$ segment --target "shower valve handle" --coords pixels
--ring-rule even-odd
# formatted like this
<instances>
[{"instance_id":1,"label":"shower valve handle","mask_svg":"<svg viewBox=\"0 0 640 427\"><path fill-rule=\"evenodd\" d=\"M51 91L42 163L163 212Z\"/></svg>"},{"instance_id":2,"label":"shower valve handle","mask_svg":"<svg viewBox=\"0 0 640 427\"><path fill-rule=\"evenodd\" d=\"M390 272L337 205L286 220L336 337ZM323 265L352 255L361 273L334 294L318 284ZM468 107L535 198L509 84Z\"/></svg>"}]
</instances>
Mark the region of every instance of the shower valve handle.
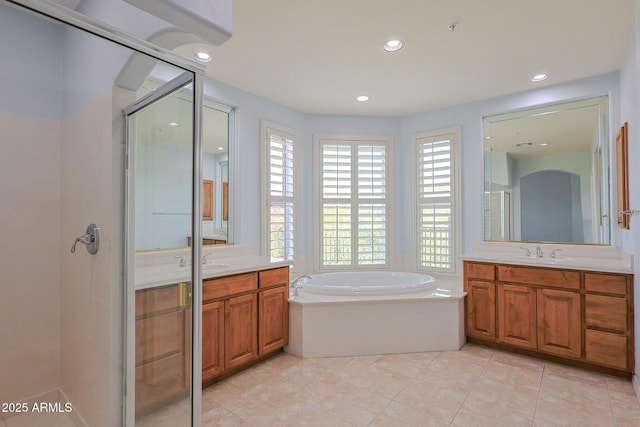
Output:
<instances>
[{"instance_id":1,"label":"shower valve handle","mask_svg":"<svg viewBox=\"0 0 640 427\"><path fill-rule=\"evenodd\" d=\"M77 243L79 242L85 245L89 253L93 254L97 253L99 246L99 228L94 224L90 224L87 228L85 234L76 238L73 244L71 249L71 253L75 253Z\"/></svg>"}]
</instances>

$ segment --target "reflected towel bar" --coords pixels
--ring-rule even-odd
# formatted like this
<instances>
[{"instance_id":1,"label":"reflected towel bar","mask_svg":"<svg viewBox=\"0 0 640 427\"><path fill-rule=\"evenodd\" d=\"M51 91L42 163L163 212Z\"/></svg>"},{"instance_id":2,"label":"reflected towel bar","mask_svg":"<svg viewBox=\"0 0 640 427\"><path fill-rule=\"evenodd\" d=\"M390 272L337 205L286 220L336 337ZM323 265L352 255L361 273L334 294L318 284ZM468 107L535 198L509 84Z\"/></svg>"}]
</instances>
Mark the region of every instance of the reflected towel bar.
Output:
<instances>
[{"instance_id":1,"label":"reflected towel bar","mask_svg":"<svg viewBox=\"0 0 640 427\"><path fill-rule=\"evenodd\" d=\"M191 213L170 212L164 212L152 211L152 215L178 215L191 216Z\"/></svg>"}]
</instances>

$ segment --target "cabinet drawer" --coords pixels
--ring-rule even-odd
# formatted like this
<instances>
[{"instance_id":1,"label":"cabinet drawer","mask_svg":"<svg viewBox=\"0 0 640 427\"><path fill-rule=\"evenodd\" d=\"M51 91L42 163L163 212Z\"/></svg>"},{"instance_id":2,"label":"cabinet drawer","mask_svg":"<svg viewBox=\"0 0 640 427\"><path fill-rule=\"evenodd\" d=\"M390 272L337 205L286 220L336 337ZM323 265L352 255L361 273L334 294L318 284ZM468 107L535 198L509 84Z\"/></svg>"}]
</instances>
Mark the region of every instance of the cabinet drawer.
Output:
<instances>
[{"instance_id":1,"label":"cabinet drawer","mask_svg":"<svg viewBox=\"0 0 640 427\"><path fill-rule=\"evenodd\" d=\"M585 326L607 329L621 332L623 333L627 331L627 300L623 298L607 296L586 294L585 297Z\"/></svg>"},{"instance_id":2,"label":"cabinet drawer","mask_svg":"<svg viewBox=\"0 0 640 427\"><path fill-rule=\"evenodd\" d=\"M552 287L572 289L580 289L580 273L576 271L556 270L545 268L526 267L498 265L498 281L511 282L536 285L543 285L546 287Z\"/></svg>"},{"instance_id":3,"label":"cabinet drawer","mask_svg":"<svg viewBox=\"0 0 640 427\"><path fill-rule=\"evenodd\" d=\"M288 285L289 279L289 267L283 267L275 269L262 271L259 272L259 287L264 288L283 285Z\"/></svg>"},{"instance_id":4,"label":"cabinet drawer","mask_svg":"<svg viewBox=\"0 0 640 427\"><path fill-rule=\"evenodd\" d=\"M176 401L182 396L188 394L189 390L186 378L186 368L184 354L176 354L136 367L135 372L136 381L135 388L136 416L139 416L166 404L171 401Z\"/></svg>"},{"instance_id":5,"label":"cabinet drawer","mask_svg":"<svg viewBox=\"0 0 640 427\"><path fill-rule=\"evenodd\" d=\"M481 279L486 280L495 280L495 266L492 264L487 264L477 263L465 262L464 270L465 278Z\"/></svg>"},{"instance_id":6,"label":"cabinet drawer","mask_svg":"<svg viewBox=\"0 0 640 427\"><path fill-rule=\"evenodd\" d=\"M178 285L172 285L164 287L141 290L136 292L135 303L135 311L136 317L140 317L159 312L178 309L179 305L179 292Z\"/></svg>"},{"instance_id":7,"label":"cabinet drawer","mask_svg":"<svg viewBox=\"0 0 640 427\"><path fill-rule=\"evenodd\" d=\"M184 355L181 352L167 357L136 367L136 375L137 387L141 384L154 387L158 386L167 385L170 381L180 380L184 377L185 371Z\"/></svg>"},{"instance_id":8,"label":"cabinet drawer","mask_svg":"<svg viewBox=\"0 0 640 427\"><path fill-rule=\"evenodd\" d=\"M585 344L586 360L596 363L612 367L626 370L628 367L628 342L626 336L618 334L587 329L585 332Z\"/></svg>"},{"instance_id":9,"label":"cabinet drawer","mask_svg":"<svg viewBox=\"0 0 640 427\"><path fill-rule=\"evenodd\" d=\"M625 296L627 295L627 277L623 275L602 274L590 273L585 273L585 291L599 292Z\"/></svg>"},{"instance_id":10,"label":"cabinet drawer","mask_svg":"<svg viewBox=\"0 0 640 427\"><path fill-rule=\"evenodd\" d=\"M135 322L136 346L136 364L138 365L148 360L174 353L181 352L184 345L184 311L175 311L164 314L140 319Z\"/></svg>"},{"instance_id":11,"label":"cabinet drawer","mask_svg":"<svg viewBox=\"0 0 640 427\"><path fill-rule=\"evenodd\" d=\"M258 279L257 273L249 273L232 276L228 276L222 278L210 279L203 281L203 302L249 291L257 289Z\"/></svg>"}]
</instances>

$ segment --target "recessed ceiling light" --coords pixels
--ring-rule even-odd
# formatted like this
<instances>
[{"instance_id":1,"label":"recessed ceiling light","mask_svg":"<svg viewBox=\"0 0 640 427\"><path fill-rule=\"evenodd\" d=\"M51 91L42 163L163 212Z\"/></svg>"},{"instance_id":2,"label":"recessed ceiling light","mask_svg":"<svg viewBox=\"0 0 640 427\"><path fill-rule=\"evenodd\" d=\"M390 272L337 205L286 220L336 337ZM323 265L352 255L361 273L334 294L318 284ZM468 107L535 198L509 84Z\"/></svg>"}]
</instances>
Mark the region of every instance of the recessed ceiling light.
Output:
<instances>
[{"instance_id":1,"label":"recessed ceiling light","mask_svg":"<svg viewBox=\"0 0 640 427\"><path fill-rule=\"evenodd\" d=\"M167 124L172 127L177 127L178 125L178 123L171 121L173 122L168 122Z\"/></svg>"},{"instance_id":2,"label":"recessed ceiling light","mask_svg":"<svg viewBox=\"0 0 640 427\"><path fill-rule=\"evenodd\" d=\"M219 150L222 151L224 150L224 147L220 146L216 148Z\"/></svg>"},{"instance_id":3,"label":"recessed ceiling light","mask_svg":"<svg viewBox=\"0 0 640 427\"><path fill-rule=\"evenodd\" d=\"M538 82L546 80L548 77L548 75L543 73L535 75L529 80L532 82Z\"/></svg>"},{"instance_id":4,"label":"recessed ceiling light","mask_svg":"<svg viewBox=\"0 0 640 427\"><path fill-rule=\"evenodd\" d=\"M355 99L359 102L365 102L369 100L369 97L365 95L360 95L362 96L359 96Z\"/></svg>"},{"instance_id":5,"label":"recessed ceiling light","mask_svg":"<svg viewBox=\"0 0 640 427\"><path fill-rule=\"evenodd\" d=\"M400 40L390 40L386 42L385 42L382 47L384 51L390 52L394 52L400 50L403 46L403 42Z\"/></svg>"},{"instance_id":6,"label":"recessed ceiling light","mask_svg":"<svg viewBox=\"0 0 640 427\"><path fill-rule=\"evenodd\" d=\"M194 54L194 58L198 61L200 62L207 63L212 61L212 59L211 55L205 52L198 52Z\"/></svg>"},{"instance_id":7,"label":"recessed ceiling light","mask_svg":"<svg viewBox=\"0 0 640 427\"><path fill-rule=\"evenodd\" d=\"M540 143L539 145L543 147L546 147L550 145L550 143Z\"/></svg>"}]
</instances>

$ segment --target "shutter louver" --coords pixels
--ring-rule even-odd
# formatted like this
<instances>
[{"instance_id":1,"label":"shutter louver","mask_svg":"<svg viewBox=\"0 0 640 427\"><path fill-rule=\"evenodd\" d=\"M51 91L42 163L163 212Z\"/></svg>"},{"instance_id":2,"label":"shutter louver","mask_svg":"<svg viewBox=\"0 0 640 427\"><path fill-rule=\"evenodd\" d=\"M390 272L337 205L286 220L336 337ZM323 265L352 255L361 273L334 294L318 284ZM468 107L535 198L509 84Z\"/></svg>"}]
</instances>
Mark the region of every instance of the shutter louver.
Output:
<instances>
[{"instance_id":1,"label":"shutter louver","mask_svg":"<svg viewBox=\"0 0 640 427\"><path fill-rule=\"evenodd\" d=\"M453 174L452 161L452 140L446 136L435 138L423 138L417 140L418 172L418 210L417 214L418 226L418 257L419 267L449 270L454 269L454 262L453 203L452 178Z\"/></svg>"}]
</instances>

